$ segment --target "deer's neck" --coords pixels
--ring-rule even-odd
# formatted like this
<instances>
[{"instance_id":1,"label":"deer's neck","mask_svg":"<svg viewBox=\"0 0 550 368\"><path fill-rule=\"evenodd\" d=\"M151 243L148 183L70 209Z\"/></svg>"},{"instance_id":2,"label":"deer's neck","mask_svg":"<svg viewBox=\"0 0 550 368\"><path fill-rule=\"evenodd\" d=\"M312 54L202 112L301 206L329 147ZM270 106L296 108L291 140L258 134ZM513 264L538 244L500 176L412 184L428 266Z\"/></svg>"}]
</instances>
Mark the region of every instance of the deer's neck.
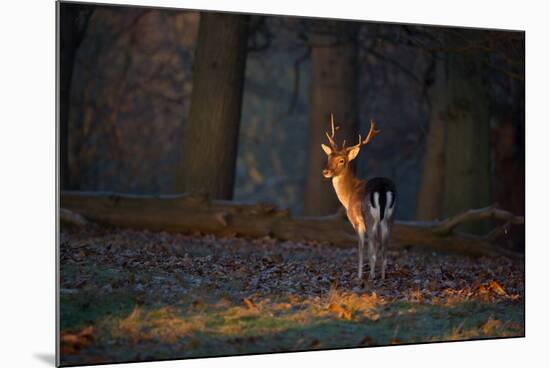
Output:
<instances>
[{"instance_id":1,"label":"deer's neck","mask_svg":"<svg viewBox=\"0 0 550 368\"><path fill-rule=\"evenodd\" d=\"M345 172L338 176L332 178L332 183L338 198L341 203L347 210L350 198L357 185L359 181L354 175L352 171L348 168Z\"/></svg>"}]
</instances>

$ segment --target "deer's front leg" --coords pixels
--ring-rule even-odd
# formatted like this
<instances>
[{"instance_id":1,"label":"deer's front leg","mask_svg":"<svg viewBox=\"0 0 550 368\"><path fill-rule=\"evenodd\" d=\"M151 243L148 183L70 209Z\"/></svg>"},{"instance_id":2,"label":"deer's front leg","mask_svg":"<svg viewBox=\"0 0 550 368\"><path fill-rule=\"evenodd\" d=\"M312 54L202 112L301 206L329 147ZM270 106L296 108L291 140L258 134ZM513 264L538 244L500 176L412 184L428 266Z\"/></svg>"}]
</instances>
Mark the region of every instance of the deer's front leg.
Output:
<instances>
[{"instance_id":1,"label":"deer's front leg","mask_svg":"<svg viewBox=\"0 0 550 368\"><path fill-rule=\"evenodd\" d=\"M365 236L364 232L358 232L358 279L361 280L362 278L363 266L364 246L364 236Z\"/></svg>"}]
</instances>

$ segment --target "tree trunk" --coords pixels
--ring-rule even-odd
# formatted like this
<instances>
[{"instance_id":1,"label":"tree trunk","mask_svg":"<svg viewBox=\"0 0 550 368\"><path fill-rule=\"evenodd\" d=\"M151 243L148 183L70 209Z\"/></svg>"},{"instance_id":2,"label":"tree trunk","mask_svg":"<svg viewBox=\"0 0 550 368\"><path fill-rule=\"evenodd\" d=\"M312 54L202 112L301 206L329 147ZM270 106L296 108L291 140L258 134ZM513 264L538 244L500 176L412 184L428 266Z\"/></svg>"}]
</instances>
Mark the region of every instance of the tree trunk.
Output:
<instances>
[{"instance_id":1,"label":"tree trunk","mask_svg":"<svg viewBox=\"0 0 550 368\"><path fill-rule=\"evenodd\" d=\"M61 199L61 206L70 216L71 220L81 214L87 220L100 224L156 231L181 232L197 232L221 235L237 235L251 237L260 237L269 236L282 240L328 242L337 246L355 246L357 241L352 227L341 212L335 215L316 217L291 217L288 211L279 210L272 206L264 204L246 204L217 200L209 200L205 195L189 194L166 196L147 196L106 193L62 192ZM439 251L449 251L480 256L506 255L515 257L522 255L494 245L492 241L514 224L523 224L523 217L517 217L507 212L491 207L477 210L470 210L446 220L438 222L395 222L392 234L392 247L418 246ZM485 236L474 236L453 231L459 224L474 222L488 218L494 218L504 222L504 226L499 227Z\"/></svg>"},{"instance_id":2,"label":"tree trunk","mask_svg":"<svg viewBox=\"0 0 550 368\"><path fill-rule=\"evenodd\" d=\"M483 78L484 73L483 56L479 53L464 51L460 41L448 35L446 42L453 50L444 55L438 55L435 71L435 83L430 93L432 103L424 166L417 199L417 219L428 220L449 216L473 208L483 207L491 204L489 100L487 86ZM486 232L489 226L488 222L463 225L462 230L479 233Z\"/></svg>"},{"instance_id":3,"label":"tree trunk","mask_svg":"<svg viewBox=\"0 0 550 368\"><path fill-rule=\"evenodd\" d=\"M68 148L69 130L70 95L71 84L77 45L77 28L76 17L79 10L77 6L70 4L57 3L58 8L59 53L59 122L59 161L60 189L69 189L70 182L69 171L69 152Z\"/></svg>"},{"instance_id":4,"label":"tree trunk","mask_svg":"<svg viewBox=\"0 0 550 368\"><path fill-rule=\"evenodd\" d=\"M416 219L420 220L431 220L441 218L443 214L443 206L445 179L445 165L446 112L448 104L447 78L446 71L446 61L438 57L435 61L434 74L434 83L429 92L431 104L431 108L428 132L426 142L426 148L422 175L421 177L417 199Z\"/></svg>"},{"instance_id":5,"label":"tree trunk","mask_svg":"<svg viewBox=\"0 0 550 368\"><path fill-rule=\"evenodd\" d=\"M330 114L334 113L335 123L341 127L336 135L339 142L345 139L349 144L357 139L358 112L357 95L357 50L355 36L356 26L335 21L329 23L327 28L321 30L322 25L315 23L313 27L313 34L311 38L311 58L312 62L310 96L308 158L304 204L304 215L323 215L334 213L340 206L330 181L324 178L321 173L326 164L326 157L321 148L321 144L326 142L325 132L330 129Z\"/></svg>"},{"instance_id":6,"label":"tree trunk","mask_svg":"<svg viewBox=\"0 0 550 368\"><path fill-rule=\"evenodd\" d=\"M189 117L184 126L179 168L177 175L177 191L191 192L198 191L207 191L213 198L224 199L232 199L238 142L238 133L241 114L242 97L246 56L248 16L214 13L201 13L198 39L193 68L193 87Z\"/></svg>"},{"instance_id":7,"label":"tree trunk","mask_svg":"<svg viewBox=\"0 0 550 368\"><path fill-rule=\"evenodd\" d=\"M57 2L58 30L58 37L59 87L59 161L60 189L69 189L71 186L69 166L69 135L70 97L72 79L75 61L76 53L85 35L89 21L93 12L93 8L83 4L77 4L63 3Z\"/></svg>"},{"instance_id":8,"label":"tree trunk","mask_svg":"<svg viewBox=\"0 0 550 368\"><path fill-rule=\"evenodd\" d=\"M470 208L484 207L491 203L490 190L490 137L489 114L489 101L487 87L483 78L483 58L478 54L472 54L464 52L450 53L448 66L450 99L447 114L446 150L445 155L445 184L444 215L456 214ZM469 224L466 229L470 232L481 232L486 229L488 224Z\"/></svg>"}]
</instances>

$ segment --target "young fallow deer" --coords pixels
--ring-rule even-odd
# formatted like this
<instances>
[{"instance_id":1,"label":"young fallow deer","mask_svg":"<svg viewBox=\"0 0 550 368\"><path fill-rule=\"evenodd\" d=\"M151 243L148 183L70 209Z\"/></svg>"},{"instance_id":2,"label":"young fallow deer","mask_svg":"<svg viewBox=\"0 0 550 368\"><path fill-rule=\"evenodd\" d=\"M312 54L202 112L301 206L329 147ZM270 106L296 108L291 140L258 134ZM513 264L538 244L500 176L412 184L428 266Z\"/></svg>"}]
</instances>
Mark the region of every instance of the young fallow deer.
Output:
<instances>
[{"instance_id":1,"label":"young fallow deer","mask_svg":"<svg viewBox=\"0 0 550 368\"><path fill-rule=\"evenodd\" d=\"M373 120L371 121L370 130L366 138L362 140L360 134L358 144L350 147L345 147L345 140L339 149L334 140L335 131L339 128L334 126L334 119L331 113L331 135L326 133L330 146L322 144L322 148L327 156L327 167L322 173L324 177L331 178L334 189L339 200L346 210L347 216L358 236L358 278L362 280L364 244L366 234L368 241L368 249L370 272L369 278L374 280L377 255L379 254L382 262L381 269L381 278L385 280L386 256L386 249L391 233L394 217L394 212L396 201L396 191L394 183L388 178L378 177L367 180L361 180L355 177L350 162L357 157L362 145L368 144L375 134L379 133Z\"/></svg>"}]
</instances>

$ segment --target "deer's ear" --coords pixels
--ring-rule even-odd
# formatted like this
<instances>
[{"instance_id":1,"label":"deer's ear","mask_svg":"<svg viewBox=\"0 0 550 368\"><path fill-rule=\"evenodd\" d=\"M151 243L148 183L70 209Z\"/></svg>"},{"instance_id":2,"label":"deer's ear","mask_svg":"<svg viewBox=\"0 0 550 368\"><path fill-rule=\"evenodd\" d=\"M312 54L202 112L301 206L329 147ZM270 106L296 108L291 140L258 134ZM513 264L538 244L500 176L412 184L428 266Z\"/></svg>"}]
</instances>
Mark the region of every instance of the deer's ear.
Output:
<instances>
[{"instance_id":1,"label":"deer's ear","mask_svg":"<svg viewBox=\"0 0 550 368\"><path fill-rule=\"evenodd\" d=\"M332 153L332 149L329 147L323 144L321 144L323 151L327 154L325 155L330 155Z\"/></svg>"},{"instance_id":2,"label":"deer's ear","mask_svg":"<svg viewBox=\"0 0 550 368\"><path fill-rule=\"evenodd\" d=\"M360 146L356 147L354 147L350 149L349 148L348 155L348 161L350 161L356 158L360 150Z\"/></svg>"}]
</instances>

